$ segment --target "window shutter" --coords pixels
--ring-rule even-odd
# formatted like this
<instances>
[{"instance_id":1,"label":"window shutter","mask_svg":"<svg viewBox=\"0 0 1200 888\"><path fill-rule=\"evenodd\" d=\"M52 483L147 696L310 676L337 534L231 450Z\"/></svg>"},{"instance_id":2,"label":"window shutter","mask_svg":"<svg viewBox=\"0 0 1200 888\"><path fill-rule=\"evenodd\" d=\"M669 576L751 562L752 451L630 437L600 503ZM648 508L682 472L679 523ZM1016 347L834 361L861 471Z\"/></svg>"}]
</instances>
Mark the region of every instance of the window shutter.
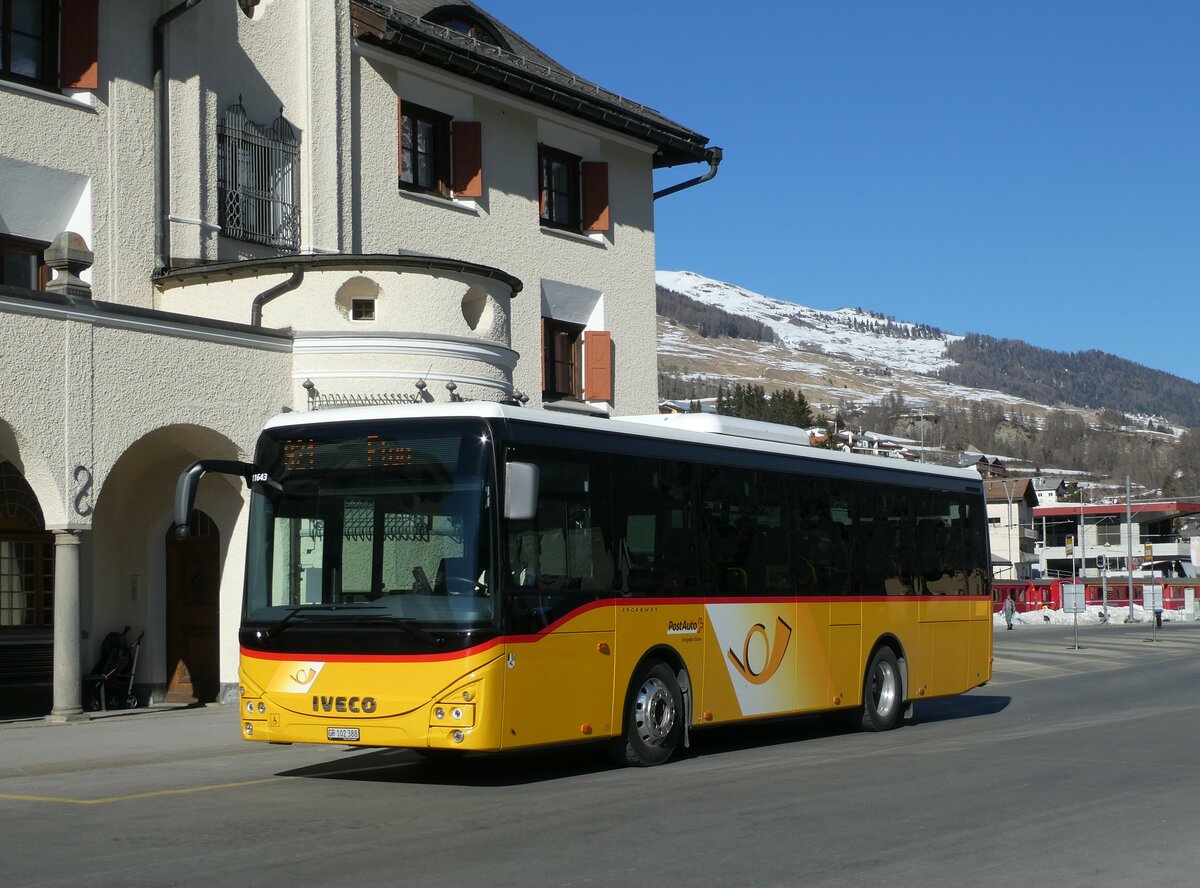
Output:
<instances>
[{"instance_id":1,"label":"window shutter","mask_svg":"<svg viewBox=\"0 0 1200 888\"><path fill-rule=\"evenodd\" d=\"M613 400L613 385L611 333L607 331L589 331L584 334L585 365L586 365L584 395L586 400L609 401Z\"/></svg>"},{"instance_id":2,"label":"window shutter","mask_svg":"<svg viewBox=\"0 0 1200 888\"><path fill-rule=\"evenodd\" d=\"M64 88L96 90L98 86L98 0L62 0L60 34L61 50L60 73L60 86Z\"/></svg>"},{"instance_id":3,"label":"window shutter","mask_svg":"<svg viewBox=\"0 0 1200 888\"><path fill-rule=\"evenodd\" d=\"M583 231L606 231L610 229L608 182L608 164L601 162L583 162L582 167L583 193L582 208Z\"/></svg>"},{"instance_id":4,"label":"window shutter","mask_svg":"<svg viewBox=\"0 0 1200 888\"><path fill-rule=\"evenodd\" d=\"M482 180L482 159L481 124L477 122L457 121L452 124L453 158L453 181L452 188L456 196L471 198L483 197Z\"/></svg>"}]
</instances>

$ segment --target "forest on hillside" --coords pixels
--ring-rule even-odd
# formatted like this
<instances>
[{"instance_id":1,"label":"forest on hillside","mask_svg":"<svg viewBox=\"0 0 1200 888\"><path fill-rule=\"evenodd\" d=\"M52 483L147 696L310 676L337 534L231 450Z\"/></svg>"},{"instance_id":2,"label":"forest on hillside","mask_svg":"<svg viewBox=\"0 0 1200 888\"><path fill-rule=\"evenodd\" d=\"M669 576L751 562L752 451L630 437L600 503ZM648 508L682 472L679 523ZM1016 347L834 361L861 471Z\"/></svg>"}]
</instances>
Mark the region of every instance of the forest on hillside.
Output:
<instances>
[{"instance_id":1,"label":"forest on hillside","mask_svg":"<svg viewBox=\"0 0 1200 888\"><path fill-rule=\"evenodd\" d=\"M960 341L947 343L947 356L957 363L939 371L938 376L948 382L975 388L993 389L1047 405L1062 403L1095 409L1109 408L1127 413L1157 415L1188 427L1200 427L1200 384L1096 350L1068 353L1039 348L1017 340L995 338L978 334L969 334Z\"/></svg>"},{"instance_id":2,"label":"forest on hillside","mask_svg":"<svg viewBox=\"0 0 1200 888\"><path fill-rule=\"evenodd\" d=\"M1179 437L1145 430L1131 431L1115 422L1121 416L1102 413L1100 424L1088 424L1079 413L1063 410L1052 411L1044 419L1013 412L1012 407L993 402L956 402L926 411L909 411L900 393L894 393L848 417L846 422L866 428L918 440L923 434L925 443L958 452L973 448L986 454L1030 462L1033 467L1078 470L1096 479L1122 480L1127 475L1137 484L1167 496L1200 495L1200 429L1192 429Z\"/></svg>"},{"instance_id":3,"label":"forest on hillside","mask_svg":"<svg viewBox=\"0 0 1200 888\"><path fill-rule=\"evenodd\" d=\"M900 322L889 316L856 308L853 316L843 316L839 319L841 324L854 332L863 333L897 339L941 340L945 338L945 332L931 325ZM793 319L792 324L798 324L797 320Z\"/></svg>"},{"instance_id":4,"label":"forest on hillside","mask_svg":"<svg viewBox=\"0 0 1200 888\"><path fill-rule=\"evenodd\" d=\"M1169 496L1200 496L1200 428L1194 428L1179 437L1152 429L1130 430L1119 411L1101 411L1099 423L1089 424L1079 413L1066 410L1051 411L1045 418L1014 412L1012 406L994 402L958 401L934 407L911 408L897 391L875 403L864 406L841 404L837 416L813 415L812 424L834 425L898 436L942 448L949 454L972 450L1029 464L1032 469L1077 470L1095 480L1108 479L1119 483L1128 475L1137 486ZM660 373L660 397L678 400L694 400L731 393L736 385L732 379L723 384L711 379L683 378L668 371ZM802 404L805 396L797 391L792 397Z\"/></svg>"},{"instance_id":5,"label":"forest on hillside","mask_svg":"<svg viewBox=\"0 0 1200 888\"><path fill-rule=\"evenodd\" d=\"M656 303L658 315L676 322L695 331L705 338L724 336L774 344L777 340L775 333L766 325L756 320L727 312L722 309L699 302L683 294L670 290L659 285L656 289Z\"/></svg>"}]
</instances>

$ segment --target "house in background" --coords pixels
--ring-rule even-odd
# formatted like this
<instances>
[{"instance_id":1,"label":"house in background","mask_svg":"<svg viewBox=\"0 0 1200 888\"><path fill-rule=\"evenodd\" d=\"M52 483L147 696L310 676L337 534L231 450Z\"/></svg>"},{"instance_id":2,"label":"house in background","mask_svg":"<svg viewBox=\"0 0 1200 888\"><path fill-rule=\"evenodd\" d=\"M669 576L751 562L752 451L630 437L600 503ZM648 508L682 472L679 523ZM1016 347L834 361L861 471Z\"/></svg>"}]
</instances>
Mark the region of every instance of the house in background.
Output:
<instances>
[{"instance_id":1,"label":"house in background","mask_svg":"<svg viewBox=\"0 0 1200 888\"><path fill-rule=\"evenodd\" d=\"M1066 483L1060 478L1052 478L1044 476L1035 476L1032 480L1039 505L1049 505L1063 501L1066 493Z\"/></svg>"},{"instance_id":2,"label":"house in background","mask_svg":"<svg viewBox=\"0 0 1200 888\"><path fill-rule=\"evenodd\" d=\"M0 60L0 442L0 681L61 721L80 716L78 676L94 660L103 635L126 624L147 629L137 680L143 698L210 701L235 692L246 493L223 479L206 480L197 502L196 537L176 540L170 513L175 477L197 457L249 459L259 427L274 413L351 404L491 399L606 416L655 410L654 199L712 177L721 155L703 136L571 73L473 3L354 0L33 1L0 15ZM701 175L655 191L655 170L698 162Z\"/></svg>"},{"instance_id":3,"label":"house in background","mask_svg":"<svg viewBox=\"0 0 1200 888\"><path fill-rule=\"evenodd\" d=\"M1033 520L1033 509L1039 504L1031 479L1005 478L985 481L990 549L994 563L993 575L995 579L1018 580L1033 578L1037 559L1035 548L1037 537Z\"/></svg>"}]
</instances>

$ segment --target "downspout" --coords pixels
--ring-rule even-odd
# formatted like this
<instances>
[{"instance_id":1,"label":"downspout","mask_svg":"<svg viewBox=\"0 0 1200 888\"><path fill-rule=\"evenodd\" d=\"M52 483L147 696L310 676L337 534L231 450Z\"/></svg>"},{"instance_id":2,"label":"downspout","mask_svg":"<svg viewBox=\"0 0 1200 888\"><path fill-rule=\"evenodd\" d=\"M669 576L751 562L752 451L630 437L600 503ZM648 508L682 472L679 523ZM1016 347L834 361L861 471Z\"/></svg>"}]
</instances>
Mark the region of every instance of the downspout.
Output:
<instances>
[{"instance_id":1,"label":"downspout","mask_svg":"<svg viewBox=\"0 0 1200 888\"><path fill-rule=\"evenodd\" d=\"M166 27L169 23L197 5L202 0L186 0L160 16L154 24L153 36L154 149L156 177L154 216L155 220L155 274L168 270L169 232L167 215L168 173L167 122L169 114L169 97L164 79L165 59Z\"/></svg>"},{"instance_id":2,"label":"downspout","mask_svg":"<svg viewBox=\"0 0 1200 888\"><path fill-rule=\"evenodd\" d=\"M303 279L304 273L303 265L295 265L289 279L266 290L255 297L252 304L251 321L251 326L258 327L262 326L262 309L265 304L283 294L298 288Z\"/></svg>"},{"instance_id":3,"label":"downspout","mask_svg":"<svg viewBox=\"0 0 1200 888\"><path fill-rule=\"evenodd\" d=\"M655 192L652 197L655 200L703 183L714 178L723 157L723 150L719 147L715 147L705 150L710 169L704 174L700 176Z\"/></svg>"}]
</instances>

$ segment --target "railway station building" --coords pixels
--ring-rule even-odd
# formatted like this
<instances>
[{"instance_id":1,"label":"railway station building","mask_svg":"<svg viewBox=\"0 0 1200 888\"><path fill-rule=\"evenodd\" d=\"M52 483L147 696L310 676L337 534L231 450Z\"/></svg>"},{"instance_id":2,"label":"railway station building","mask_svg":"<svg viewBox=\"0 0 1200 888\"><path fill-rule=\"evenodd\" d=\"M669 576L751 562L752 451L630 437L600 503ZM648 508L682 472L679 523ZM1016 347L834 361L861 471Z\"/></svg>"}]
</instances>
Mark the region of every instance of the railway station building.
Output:
<instances>
[{"instance_id":1,"label":"railway station building","mask_svg":"<svg viewBox=\"0 0 1200 888\"><path fill-rule=\"evenodd\" d=\"M656 403L654 200L713 178L722 154L703 136L567 70L475 4L403 0L44 0L22 19L0 16L3 43L21 48L0 58L0 509L0 716L45 715L55 722L83 718L89 703L82 681L111 631L145 632L135 683L140 701L214 702L235 696L247 492L216 475L202 484L190 539L176 539L171 517L175 479L196 458L252 459L257 432L272 414L349 405L487 399L604 416L653 413Z\"/></svg>"},{"instance_id":2,"label":"railway station building","mask_svg":"<svg viewBox=\"0 0 1200 888\"><path fill-rule=\"evenodd\" d=\"M1196 575L1194 565L1200 564L1200 535L1195 534L1195 523L1200 513L1200 503L1172 500L1091 504L1060 502L1034 507L1033 516L1039 539L1037 551L1040 576L1050 578L1077 576L1099 578L1103 574L1126 575L1131 568L1137 576L1153 574L1164 579Z\"/></svg>"}]
</instances>

